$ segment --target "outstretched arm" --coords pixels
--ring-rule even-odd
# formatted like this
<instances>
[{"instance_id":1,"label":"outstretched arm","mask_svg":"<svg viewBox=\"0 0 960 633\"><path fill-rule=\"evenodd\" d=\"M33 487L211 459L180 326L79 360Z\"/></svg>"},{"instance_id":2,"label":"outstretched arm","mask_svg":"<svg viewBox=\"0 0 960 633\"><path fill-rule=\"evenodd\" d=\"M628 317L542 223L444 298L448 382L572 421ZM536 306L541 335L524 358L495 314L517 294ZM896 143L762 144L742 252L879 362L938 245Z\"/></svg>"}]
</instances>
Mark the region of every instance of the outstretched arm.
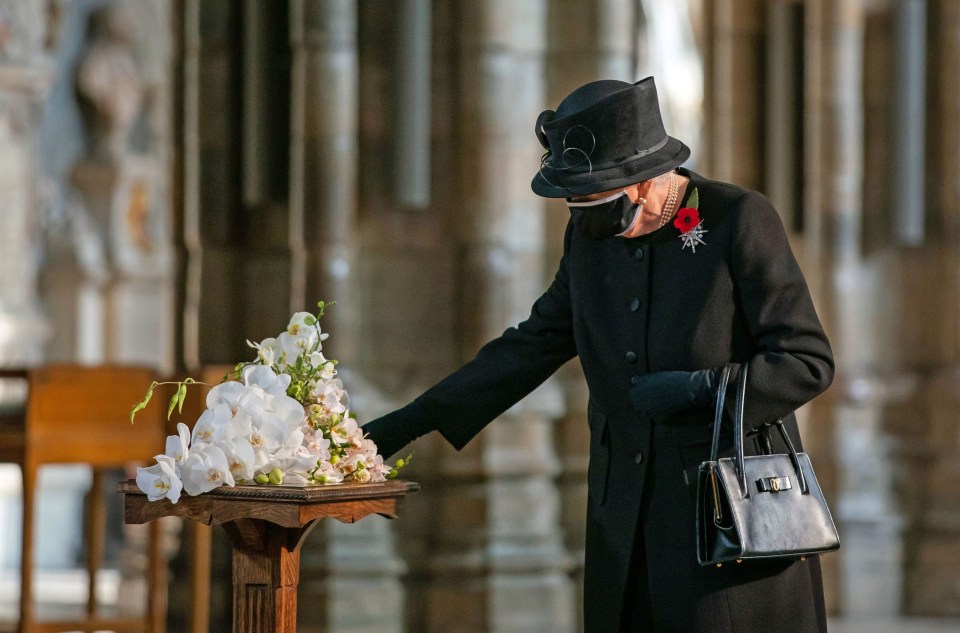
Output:
<instances>
[{"instance_id":1,"label":"outstretched arm","mask_svg":"<svg viewBox=\"0 0 960 633\"><path fill-rule=\"evenodd\" d=\"M490 422L541 384L563 364L576 354L572 330L566 254L563 256L552 284L534 304L529 317L517 326L508 329L499 337L486 344L473 359L438 383L405 407L368 423L363 428L377 444L383 456L389 456L414 439L432 430L437 430L457 449L461 448ZM569 244L570 229L568 225L565 245Z\"/></svg>"}]
</instances>

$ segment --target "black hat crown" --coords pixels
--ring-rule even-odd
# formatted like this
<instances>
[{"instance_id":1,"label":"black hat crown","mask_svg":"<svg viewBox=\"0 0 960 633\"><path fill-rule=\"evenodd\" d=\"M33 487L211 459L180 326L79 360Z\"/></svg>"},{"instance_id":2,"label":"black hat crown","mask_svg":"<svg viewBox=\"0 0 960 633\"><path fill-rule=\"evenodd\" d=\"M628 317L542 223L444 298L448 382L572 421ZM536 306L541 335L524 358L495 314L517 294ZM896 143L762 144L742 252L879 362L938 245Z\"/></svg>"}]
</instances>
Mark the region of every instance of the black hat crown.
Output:
<instances>
[{"instance_id":1,"label":"black hat crown","mask_svg":"<svg viewBox=\"0 0 960 633\"><path fill-rule=\"evenodd\" d=\"M643 181L671 170L686 161L690 153L689 147L665 133L653 76L633 84L615 80L594 81L576 89L559 104L556 111L546 110L537 119L536 134L544 148L548 150L532 183L533 192L546 197L567 197L607 191Z\"/></svg>"}]
</instances>

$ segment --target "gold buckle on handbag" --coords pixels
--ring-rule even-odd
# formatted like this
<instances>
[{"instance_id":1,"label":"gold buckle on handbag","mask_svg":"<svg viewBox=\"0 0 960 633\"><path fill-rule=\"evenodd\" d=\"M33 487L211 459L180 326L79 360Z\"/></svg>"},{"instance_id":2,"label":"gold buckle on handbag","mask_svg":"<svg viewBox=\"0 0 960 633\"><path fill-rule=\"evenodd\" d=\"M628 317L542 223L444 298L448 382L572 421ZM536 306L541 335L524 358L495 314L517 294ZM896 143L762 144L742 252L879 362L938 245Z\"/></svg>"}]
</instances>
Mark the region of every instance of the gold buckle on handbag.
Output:
<instances>
[{"instance_id":1,"label":"gold buckle on handbag","mask_svg":"<svg viewBox=\"0 0 960 633\"><path fill-rule=\"evenodd\" d=\"M758 479L757 484L758 491L763 492L767 492L778 493L782 491L791 489L792 485L789 477L783 476L785 477L769 477Z\"/></svg>"}]
</instances>

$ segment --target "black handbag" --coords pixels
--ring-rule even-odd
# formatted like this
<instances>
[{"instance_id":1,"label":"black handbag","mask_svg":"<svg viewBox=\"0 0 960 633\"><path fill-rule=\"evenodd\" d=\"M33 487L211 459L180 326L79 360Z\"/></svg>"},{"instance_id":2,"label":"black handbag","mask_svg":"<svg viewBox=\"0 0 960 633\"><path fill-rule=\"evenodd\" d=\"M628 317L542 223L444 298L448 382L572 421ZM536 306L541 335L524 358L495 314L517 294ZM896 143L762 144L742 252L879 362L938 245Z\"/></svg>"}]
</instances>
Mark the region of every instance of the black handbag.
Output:
<instances>
[{"instance_id":1,"label":"black handbag","mask_svg":"<svg viewBox=\"0 0 960 633\"><path fill-rule=\"evenodd\" d=\"M719 440L726 391L731 369L729 365L722 371L716 403L710 460L700 464L698 474L696 519L697 523L697 554L700 565L718 565L730 561L794 559L839 549L839 538L835 525L818 483L808 456L804 453L797 453L780 420L764 426L760 433L769 433L774 426L778 429L788 449L788 454L771 454L769 435L762 441L766 454L743 457L743 415L747 369L746 363L741 366L737 384L734 420L734 456L718 459Z\"/></svg>"}]
</instances>

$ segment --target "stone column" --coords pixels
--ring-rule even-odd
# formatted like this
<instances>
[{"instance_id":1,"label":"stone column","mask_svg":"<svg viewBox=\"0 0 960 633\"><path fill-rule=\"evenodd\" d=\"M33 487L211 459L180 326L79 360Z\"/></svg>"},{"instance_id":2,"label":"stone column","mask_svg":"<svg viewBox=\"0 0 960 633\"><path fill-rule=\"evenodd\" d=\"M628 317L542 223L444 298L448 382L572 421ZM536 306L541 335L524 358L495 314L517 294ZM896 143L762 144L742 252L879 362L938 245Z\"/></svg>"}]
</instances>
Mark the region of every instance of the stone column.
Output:
<instances>
[{"instance_id":1,"label":"stone column","mask_svg":"<svg viewBox=\"0 0 960 633\"><path fill-rule=\"evenodd\" d=\"M0 197L3 201L3 220L0 224L0 364L16 366L35 365L43 358L45 345L51 334L48 320L41 307L38 289L38 272L40 241L40 222L43 212L40 187L41 181L37 152L41 105L52 80L52 67L43 49L45 23L40 3L3 0L0 4L0 31L7 34L0 42ZM0 402L17 394L0 391Z\"/></svg>"},{"instance_id":2,"label":"stone column","mask_svg":"<svg viewBox=\"0 0 960 633\"><path fill-rule=\"evenodd\" d=\"M241 110L242 97L240 69L242 4L228 0L182 0L180 17L182 88L181 100L182 206L178 238L183 289L177 305L182 328L178 364L190 374L199 375L205 365L222 363L231 364L249 357L250 351L244 344L246 338L257 339L257 335L244 331L243 284L236 282L237 271L242 269L242 256L240 212L244 190L240 163L243 156ZM210 615L211 632L218 633L229 630L232 602L230 544L221 529L212 532ZM186 584L171 586L171 623L184 622L187 616L175 606L182 603ZM187 564L180 559L181 569Z\"/></svg>"},{"instance_id":3,"label":"stone column","mask_svg":"<svg viewBox=\"0 0 960 633\"><path fill-rule=\"evenodd\" d=\"M430 0L401 0L397 8L398 14L395 29L398 34L394 66L397 78L394 84L396 92L394 145L393 158L395 199L400 206L410 209L424 209L430 204L431 128L431 81L432 9Z\"/></svg>"},{"instance_id":4,"label":"stone column","mask_svg":"<svg viewBox=\"0 0 960 633\"><path fill-rule=\"evenodd\" d=\"M762 165L763 83L763 26L766 13L763 0L703 0L707 50L711 52L704 67L704 150L701 154L701 168L706 176L754 189L761 189L763 170Z\"/></svg>"},{"instance_id":5,"label":"stone column","mask_svg":"<svg viewBox=\"0 0 960 633\"><path fill-rule=\"evenodd\" d=\"M803 164L801 125L803 118L803 43L802 0L778 0L769 4L767 12L764 80L766 96L765 104L764 192L774 204L789 229L796 229L803 226L802 183L801 172Z\"/></svg>"},{"instance_id":6,"label":"stone column","mask_svg":"<svg viewBox=\"0 0 960 633\"><path fill-rule=\"evenodd\" d=\"M358 113L357 7L356 0L332 0L320 3L298 0L291 5L290 33L293 58L290 166L290 242L293 253L291 308L299 310L312 305L319 299L337 301L338 305L330 312L327 327L337 334L330 347L334 357L345 358L353 357L351 279L355 264L353 246L357 201L357 135Z\"/></svg>"},{"instance_id":7,"label":"stone column","mask_svg":"<svg viewBox=\"0 0 960 633\"><path fill-rule=\"evenodd\" d=\"M462 299L459 313L463 330L463 358L470 357L483 342L526 317L532 302L544 288L542 265L543 207L528 189L540 152L530 126L545 103L543 76L546 5L542 0L500 0L484 3L460 2L460 83L462 194L457 227L462 256ZM575 602L559 526L559 495L553 480L559 469L552 440L550 396L529 398L494 422L460 454L448 449L441 459L441 505L436 521L436 543L428 601L426 631L573 631L575 623Z\"/></svg>"},{"instance_id":8,"label":"stone column","mask_svg":"<svg viewBox=\"0 0 960 633\"><path fill-rule=\"evenodd\" d=\"M902 516L895 493L892 444L885 435L883 408L910 392L905 370L889 346L880 345L888 319L897 319L897 308L884 304L883 298L896 291L898 280L895 276L880 278L885 268L865 260L860 243L866 214L862 199L864 183L864 103L863 84L865 11L863 0L813 1L806 3L809 31L807 67L807 147L806 172L809 245L822 263L823 313L838 364L836 384L831 391L837 471L833 507L843 541L839 557L839 606L844 615L881 617L899 613L901 581ZM891 368L888 376L873 371L880 364Z\"/></svg>"},{"instance_id":9,"label":"stone column","mask_svg":"<svg viewBox=\"0 0 960 633\"><path fill-rule=\"evenodd\" d=\"M40 303L38 283L41 242L41 218L44 213L38 157L38 141L42 103L52 82L53 68L43 48L45 23L40 3L17 0L0 0L0 74L0 228L0 365L19 367L37 365L44 359L46 345L51 335L49 321ZM0 514L4 527L0 568L9 575L19 570L21 533L17 525L22 515L20 468L13 464L0 464ZM26 397L26 381L1 380L0 385L0 409L22 407ZM56 498L61 513L73 514L82 484L71 484L78 473L73 472L54 483L67 489L67 493ZM47 564L62 565L69 555L58 546L62 540L36 555L47 555ZM11 597L4 605L17 608L17 601ZM44 507L37 507L37 516L44 516Z\"/></svg>"},{"instance_id":10,"label":"stone column","mask_svg":"<svg viewBox=\"0 0 960 633\"><path fill-rule=\"evenodd\" d=\"M354 304L357 183L358 125L358 9L356 0L323 1L297 0L291 3L290 32L293 65L292 70L290 171L290 242L292 254L290 309L310 309L318 299L338 302L324 317L323 327L332 333L323 350L349 367L357 352ZM379 517L370 517L352 526L326 521L312 533L302 552L300 622L305 631L326 630L378 633L403 631L403 589L400 579L406 568L395 552L391 523ZM348 391L363 410L365 420L385 407L371 404L378 396L357 371L343 376Z\"/></svg>"},{"instance_id":11,"label":"stone column","mask_svg":"<svg viewBox=\"0 0 960 633\"><path fill-rule=\"evenodd\" d=\"M288 3L262 2L258 0L244 0L242 4L242 118L241 122L243 155L241 180L243 215L237 218L243 224L241 268L235 272L239 281L237 288L242 297L243 333L240 339L258 340L278 333L287 324L291 312L313 307L314 303L292 295L292 271L294 246L291 242L290 176L291 52L289 41L290 20ZM249 358L249 348L242 358Z\"/></svg>"},{"instance_id":12,"label":"stone column","mask_svg":"<svg viewBox=\"0 0 960 633\"><path fill-rule=\"evenodd\" d=\"M935 319L924 320L939 342L935 347L934 366L922 395L929 418L919 438L915 425L918 416L904 410L901 430L905 440L911 438L918 449L910 471L901 478L908 494L904 495L911 520L904 550L903 612L912 615L960 618L960 573L953 561L960 559L960 497L956 483L960 475L960 436L957 432L957 417L960 405L960 251L957 247L959 235L957 220L960 215L960 104L960 4L952 2L930 3L930 41L940 44L929 51L931 67L937 69L929 75L929 121L937 133L930 138L927 165L936 170L936 183L927 190L929 226L936 227L926 234L926 241L937 251L935 275L924 275L929 292L936 295Z\"/></svg>"},{"instance_id":13,"label":"stone column","mask_svg":"<svg viewBox=\"0 0 960 633\"><path fill-rule=\"evenodd\" d=\"M233 363L250 355L244 341L253 335L244 331L244 295L236 279L243 262L241 211L244 189L241 169L243 153L241 67L242 5L228 0L184 0L183 166L184 172L183 233L185 280L183 307L183 362L188 370L197 371L206 363Z\"/></svg>"},{"instance_id":14,"label":"stone column","mask_svg":"<svg viewBox=\"0 0 960 633\"><path fill-rule=\"evenodd\" d=\"M703 133L704 61L697 31L702 17L702 0L640 0L632 35L637 79L651 75L655 76L661 112L666 131L691 147L691 156L686 166L693 169L700 169L700 138ZM626 10L616 19L623 19L629 26L633 12ZM751 39L746 35L740 35L741 42Z\"/></svg>"},{"instance_id":15,"label":"stone column","mask_svg":"<svg viewBox=\"0 0 960 633\"><path fill-rule=\"evenodd\" d=\"M927 37L926 0L900 0L893 11L896 28L895 46L895 97L894 120L910 124L894 126L894 167L898 182L893 192L893 203L897 211L894 218L898 242L910 246L922 246L925 234L926 150L926 57Z\"/></svg>"}]
</instances>

